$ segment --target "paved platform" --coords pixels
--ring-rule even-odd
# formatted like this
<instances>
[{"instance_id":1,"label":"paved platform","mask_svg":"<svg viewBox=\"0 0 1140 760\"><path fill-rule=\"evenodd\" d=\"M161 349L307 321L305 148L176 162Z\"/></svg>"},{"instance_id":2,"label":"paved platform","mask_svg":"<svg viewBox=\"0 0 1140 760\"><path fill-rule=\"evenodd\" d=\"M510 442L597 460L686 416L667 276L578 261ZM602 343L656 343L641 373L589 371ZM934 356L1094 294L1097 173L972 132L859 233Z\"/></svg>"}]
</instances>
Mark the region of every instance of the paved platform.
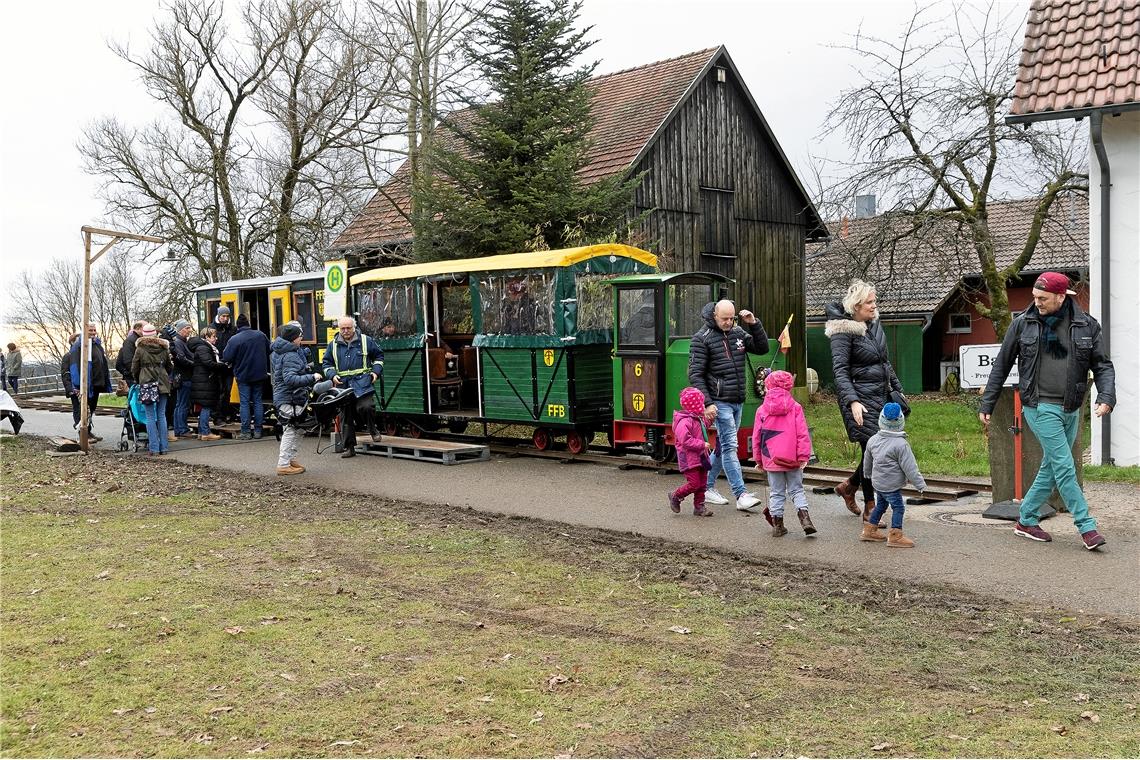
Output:
<instances>
[{"instance_id":1,"label":"paved platform","mask_svg":"<svg viewBox=\"0 0 1140 760\"><path fill-rule=\"evenodd\" d=\"M493 455L490 460L471 467L439 467L416 461L370 457L341 458L331 450L316 456L317 439L305 438L298 457L308 471L293 478L300 484L317 483L407 504L443 509L464 507L693 543L761 557L834 565L834 584L841 589L846 573L949 583L1045 609L1051 607L1140 620L1140 539L1132 523L1101 522L1109 543L1101 552L1086 552L1067 514L1045 522L1055 539L1050 545L1013 537L1010 523L985 520L980 514L990 501L985 495L952 502L908 507L906 530L919 544L915 550L900 550L858 541L860 521L844 509L838 496L809 494L812 516L820 533L808 539L795 526L785 538L771 539L763 518L720 506L712 519L698 519L685 512L675 516L669 511L665 493L682 482L679 476L638 470L621 471L615 466ZM259 441L179 442L172 444L172 455L181 461L272 477L277 447L270 437ZM42 435L66 434L70 429L70 415L28 410L26 432ZM104 439L96 448L110 451L116 447L121 419L96 418L95 428ZM1133 484L1107 486L1102 492L1135 506L1140 492ZM391 507L378 502L377 512ZM715 578L715 566L706 571Z\"/></svg>"}]
</instances>

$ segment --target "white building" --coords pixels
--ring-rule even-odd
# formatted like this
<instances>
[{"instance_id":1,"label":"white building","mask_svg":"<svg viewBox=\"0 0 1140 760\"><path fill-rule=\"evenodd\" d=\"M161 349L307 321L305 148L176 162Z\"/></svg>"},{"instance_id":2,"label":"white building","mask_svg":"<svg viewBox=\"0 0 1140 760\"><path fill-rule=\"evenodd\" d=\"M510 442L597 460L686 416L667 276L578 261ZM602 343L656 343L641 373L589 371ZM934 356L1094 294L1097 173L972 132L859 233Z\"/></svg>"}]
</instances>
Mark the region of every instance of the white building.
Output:
<instances>
[{"instance_id":1,"label":"white building","mask_svg":"<svg viewBox=\"0 0 1140 760\"><path fill-rule=\"evenodd\" d=\"M1030 124L1037 121L1064 119L1086 120L1089 126L1090 313L1102 323L1110 357L1115 365L1117 405L1112 414L1092 425L1092 455L1094 464L1140 465L1140 319L1137 314L1140 303L1140 51L1140 4L1134 0L1033 0L1018 75L1016 93L1008 122Z\"/></svg>"}]
</instances>

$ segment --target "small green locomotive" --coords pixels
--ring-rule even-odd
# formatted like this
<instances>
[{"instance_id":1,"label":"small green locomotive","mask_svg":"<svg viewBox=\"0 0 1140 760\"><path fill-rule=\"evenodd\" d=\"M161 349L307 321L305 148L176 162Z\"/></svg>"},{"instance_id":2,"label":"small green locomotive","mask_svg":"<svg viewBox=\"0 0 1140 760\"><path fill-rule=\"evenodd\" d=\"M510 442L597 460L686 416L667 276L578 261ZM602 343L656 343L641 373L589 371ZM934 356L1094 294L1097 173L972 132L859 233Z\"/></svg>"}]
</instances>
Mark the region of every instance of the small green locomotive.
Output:
<instances>
[{"instance_id":1,"label":"small green locomotive","mask_svg":"<svg viewBox=\"0 0 1140 760\"><path fill-rule=\"evenodd\" d=\"M705 325L701 312L706 303L726 298L731 281L722 275L707 273L632 275L611 280L616 329L613 338L613 444L619 446L636 446L657 460L671 459L674 454L671 424L674 411L678 409L680 391L689 385L688 368L691 336ZM751 458L749 442L755 412L762 399L757 389L767 369L785 369L786 357L778 351L778 341L769 339L769 352L761 356L746 355L747 369L746 395L738 441L740 457L744 460Z\"/></svg>"}]
</instances>

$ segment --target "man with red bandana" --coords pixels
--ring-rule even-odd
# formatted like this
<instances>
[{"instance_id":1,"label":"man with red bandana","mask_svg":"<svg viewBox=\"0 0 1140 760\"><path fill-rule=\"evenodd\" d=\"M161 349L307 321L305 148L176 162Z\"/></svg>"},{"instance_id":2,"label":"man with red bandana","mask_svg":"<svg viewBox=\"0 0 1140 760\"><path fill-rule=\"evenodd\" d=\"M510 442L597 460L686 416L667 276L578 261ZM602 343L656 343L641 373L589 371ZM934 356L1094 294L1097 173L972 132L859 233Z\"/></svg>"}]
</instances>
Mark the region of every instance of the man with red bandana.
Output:
<instances>
[{"instance_id":1,"label":"man with red bandana","mask_svg":"<svg viewBox=\"0 0 1140 760\"><path fill-rule=\"evenodd\" d=\"M1015 359L1019 370L1019 388L1025 421L1042 446L1043 457L1038 474L1022 500L1015 535L1046 543L1053 538L1039 526L1039 509L1056 486L1088 550L1095 550L1106 543L1089 511L1088 504L1080 488L1071 451L1078 430L1080 409L1088 392L1088 374L1091 369L1098 393L1094 414L1099 417L1110 413L1116 402L1114 366L1102 350L1100 324L1077 305L1066 275L1048 271L1039 276L1032 289L1034 304L1014 320L1007 332L986 384L978 417L986 426Z\"/></svg>"}]
</instances>

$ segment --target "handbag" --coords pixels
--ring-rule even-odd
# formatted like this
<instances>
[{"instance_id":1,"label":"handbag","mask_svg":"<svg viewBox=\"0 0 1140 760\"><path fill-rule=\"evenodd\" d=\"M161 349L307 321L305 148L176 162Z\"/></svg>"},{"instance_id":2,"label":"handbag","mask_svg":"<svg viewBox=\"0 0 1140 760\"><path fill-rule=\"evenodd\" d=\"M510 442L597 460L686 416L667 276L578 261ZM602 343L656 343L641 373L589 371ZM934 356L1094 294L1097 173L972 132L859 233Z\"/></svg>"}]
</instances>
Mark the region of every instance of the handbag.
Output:
<instances>
[{"instance_id":1,"label":"handbag","mask_svg":"<svg viewBox=\"0 0 1140 760\"><path fill-rule=\"evenodd\" d=\"M896 403L901 407L904 417L909 417L911 410L904 394L899 391L891 390L888 396L890 402Z\"/></svg>"},{"instance_id":2,"label":"handbag","mask_svg":"<svg viewBox=\"0 0 1140 760\"><path fill-rule=\"evenodd\" d=\"M127 383L124 379L121 378L117 380L115 390L116 396L121 397L127 396L129 391L129 387Z\"/></svg>"},{"instance_id":3,"label":"handbag","mask_svg":"<svg viewBox=\"0 0 1140 760\"><path fill-rule=\"evenodd\" d=\"M882 364L887 392L888 402L896 403L900 406L905 419L911 414L911 409L904 394L900 391L891 388L890 377L895 376L888 358L884 351L881 355Z\"/></svg>"},{"instance_id":4,"label":"handbag","mask_svg":"<svg viewBox=\"0 0 1140 760\"><path fill-rule=\"evenodd\" d=\"M160 387L158 382L148 382L140 385L139 392L140 401L145 404L158 402L160 394Z\"/></svg>"}]
</instances>

